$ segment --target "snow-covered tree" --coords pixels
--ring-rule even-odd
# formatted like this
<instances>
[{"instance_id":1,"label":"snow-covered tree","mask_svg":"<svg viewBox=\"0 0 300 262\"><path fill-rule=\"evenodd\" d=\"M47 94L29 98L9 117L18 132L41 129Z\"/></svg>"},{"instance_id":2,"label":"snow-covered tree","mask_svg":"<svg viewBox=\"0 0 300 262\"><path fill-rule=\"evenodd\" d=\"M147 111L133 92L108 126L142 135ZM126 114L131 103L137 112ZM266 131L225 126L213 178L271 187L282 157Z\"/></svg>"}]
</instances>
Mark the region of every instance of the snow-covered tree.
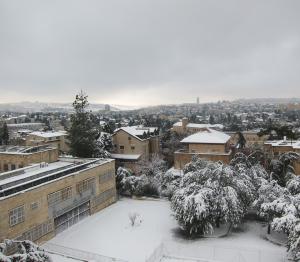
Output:
<instances>
[{"instance_id":1,"label":"snow-covered tree","mask_svg":"<svg viewBox=\"0 0 300 262\"><path fill-rule=\"evenodd\" d=\"M281 154L278 159L273 159L270 164L271 176L271 178L277 180L278 184L284 187L286 186L287 182L295 177L295 171L292 163L300 158L300 156L298 153L294 152L287 152L282 154Z\"/></svg>"},{"instance_id":2,"label":"snow-covered tree","mask_svg":"<svg viewBox=\"0 0 300 262\"><path fill-rule=\"evenodd\" d=\"M142 159L141 162L140 160L136 169L136 173L139 175L145 175L149 177L153 177L159 175L159 176L163 174L167 171L167 166L166 162L162 159L160 158L158 154L153 154L149 160L147 159Z\"/></svg>"},{"instance_id":3,"label":"snow-covered tree","mask_svg":"<svg viewBox=\"0 0 300 262\"><path fill-rule=\"evenodd\" d=\"M49 255L41 248L32 242L27 240L22 241L6 240L2 243L0 243L0 261L3 262L52 262L52 261ZM12 245L17 245L17 252L11 255L6 255L6 251L9 246L11 246Z\"/></svg>"}]
</instances>

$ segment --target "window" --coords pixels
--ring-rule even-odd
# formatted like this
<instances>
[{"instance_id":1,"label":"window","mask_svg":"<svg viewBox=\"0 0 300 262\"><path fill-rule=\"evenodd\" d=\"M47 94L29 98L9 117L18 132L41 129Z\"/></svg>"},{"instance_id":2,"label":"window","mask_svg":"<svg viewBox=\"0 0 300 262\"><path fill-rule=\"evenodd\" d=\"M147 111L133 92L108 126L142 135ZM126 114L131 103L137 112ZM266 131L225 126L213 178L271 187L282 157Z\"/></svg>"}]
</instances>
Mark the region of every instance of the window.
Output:
<instances>
[{"instance_id":1,"label":"window","mask_svg":"<svg viewBox=\"0 0 300 262\"><path fill-rule=\"evenodd\" d=\"M38 202L34 202L30 204L31 211L32 210L34 210L38 208Z\"/></svg>"},{"instance_id":2,"label":"window","mask_svg":"<svg viewBox=\"0 0 300 262\"><path fill-rule=\"evenodd\" d=\"M16 169L16 165L15 164L11 164L11 170L15 170Z\"/></svg>"},{"instance_id":3,"label":"window","mask_svg":"<svg viewBox=\"0 0 300 262\"><path fill-rule=\"evenodd\" d=\"M122 145L120 145L120 149L123 150L124 150L124 146Z\"/></svg>"},{"instance_id":4,"label":"window","mask_svg":"<svg viewBox=\"0 0 300 262\"><path fill-rule=\"evenodd\" d=\"M129 142L131 139L131 137L128 137Z\"/></svg>"},{"instance_id":5,"label":"window","mask_svg":"<svg viewBox=\"0 0 300 262\"><path fill-rule=\"evenodd\" d=\"M62 200L66 200L70 198L71 198L72 192L72 188L70 187L68 187L61 190L61 198Z\"/></svg>"},{"instance_id":6,"label":"window","mask_svg":"<svg viewBox=\"0 0 300 262\"><path fill-rule=\"evenodd\" d=\"M4 171L8 171L8 164L5 163L4 166Z\"/></svg>"},{"instance_id":7,"label":"window","mask_svg":"<svg viewBox=\"0 0 300 262\"><path fill-rule=\"evenodd\" d=\"M56 204L66 200L72 197L72 187L67 187L52 193L48 195L48 202L49 206L52 206Z\"/></svg>"},{"instance_id":8,"label":"window","mask_svg":"<svg viewBox=\"0 0 300 262\"><path fill-rule=\"evenodd\" d=\"M77 193L81 194L82 193L85 191L86 191L93 188L95 184L95 178L90 178L85 180L84 180L80 182L76 185L77 191Z\"/></svg>"},{"instance_id":9,"label":"window","mask_svg":"<svg viewBox=\"0 0 300 262\"><path fill-rule=\"evenodd\" d=\"M10 226L13 226L23 222L25 220L24 213L24 205L22 206L20 206L13 209L9 211L9 220Z\"/></svg>"},{"instance_id":10,"label":"window","mask_svg":"<svg viewBox=\"0 0 300 262\"><path fill-rule=\"evenodd\" d=\"M135 150L135 146L131 146L131 150Z\"/></svg>"}]
</instances>

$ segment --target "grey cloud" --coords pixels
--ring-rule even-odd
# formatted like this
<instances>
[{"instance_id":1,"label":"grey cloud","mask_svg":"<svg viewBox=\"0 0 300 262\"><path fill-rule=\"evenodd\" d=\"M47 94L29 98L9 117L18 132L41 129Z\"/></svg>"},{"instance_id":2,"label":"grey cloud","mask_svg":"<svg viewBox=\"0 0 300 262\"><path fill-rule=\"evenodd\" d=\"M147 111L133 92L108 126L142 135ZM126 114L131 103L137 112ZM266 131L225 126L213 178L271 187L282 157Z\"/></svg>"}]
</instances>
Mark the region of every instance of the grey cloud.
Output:
<instances>
[{"instance_id":1,"label":"grey cloud","mask_svg":"<svg viewBox=\"0 0 300 262\"><path fill-rule=\"evenodd\" d=\"M299 14L300 2L295 0L278 1L264 0L243 1L237 0L218 1L214 0L199 1L195 0L120 0L104 1L54 0L50 1L30 0L1 0L0 5L0 76L1 103L14 100L70 101L80 88L86 90L93 101L127 104L140 104L186 102L198 96L203 100L215 100L224 98L280 96L289 97L299 96L300 68L300 19Z\"/></svg>"}]
</instances>

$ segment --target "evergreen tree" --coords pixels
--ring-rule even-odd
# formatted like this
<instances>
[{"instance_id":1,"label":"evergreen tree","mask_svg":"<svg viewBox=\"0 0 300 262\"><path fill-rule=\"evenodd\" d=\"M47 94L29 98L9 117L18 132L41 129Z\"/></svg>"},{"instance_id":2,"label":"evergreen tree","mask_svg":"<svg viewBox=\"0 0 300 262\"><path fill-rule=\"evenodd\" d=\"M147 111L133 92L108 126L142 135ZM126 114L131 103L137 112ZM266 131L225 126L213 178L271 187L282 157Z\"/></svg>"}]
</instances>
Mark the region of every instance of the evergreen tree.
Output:
<instances>
[{"instance_id":1,"label":"evergreen tree","mask_svg":"<svg viewBox=\"0 0 300 262\"><path fill-rule=\"evenodd\" d=\"M0 136L1 136L0 141L2 144L7 145L8 145L9 141L9 135L8 128L6 123L4 123L2 128Z\"/></svg>"},{"instance_id":2,"label":"evergreen tree","mask_svg":"<svg viewBox=\"0 0 300 262\"><path fill-rule=\"evenodd\" d=\"M71 117L71 126L68 131L70 144L70 152L73 156L80 157L98 157L99 148L98 146L97 139L99 136L99 131L95 128L91 119L91 113L87 109L89 104L88 103L87 96L82 91L76 95L75 102L74 100L73 105L75 112Z\"/></svg>"}]
</instances>

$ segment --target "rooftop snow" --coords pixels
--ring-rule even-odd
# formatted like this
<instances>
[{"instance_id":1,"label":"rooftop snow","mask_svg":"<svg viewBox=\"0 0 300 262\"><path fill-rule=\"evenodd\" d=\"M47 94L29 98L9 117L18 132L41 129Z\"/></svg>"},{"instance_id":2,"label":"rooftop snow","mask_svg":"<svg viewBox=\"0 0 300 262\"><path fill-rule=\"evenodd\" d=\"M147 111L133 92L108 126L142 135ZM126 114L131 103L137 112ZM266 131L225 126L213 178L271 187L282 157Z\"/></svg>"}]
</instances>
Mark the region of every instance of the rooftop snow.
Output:
<instances>
[{"instance_id":1,"label":"rooftop snow","mask_svg":"<svg viewBox=\"0 0 300 262\"><path fill-rule=\"evenodd\" d=\"M117 159L122 159L126 160L124 159L131 160L138 160L141 156L141 154L111 154L111 157Z\"/></svg>"},{"instance_id":2,"label":"rooftop snow","mask_svg":"<svg viewBox=\"0 0 300 262\"><path fill-rule=\"evenodd\" d=\"M222 129L225 127L221 124L200 124L194 123L191 123L187 124L187 127L190 128L215 128ZM175 123L174 122L173 127L180 127L182 126L182 122L180 121Z\"/></svg>"},{"instance_id":3,"label":"rooftop snow","mask_svg":"<svg viewBox=\"0 0 300 262\"><path fill-rule=\"evenodd\" d=\"M201 143L208 144L225 144L231 137L228 135L222 132L220 132L209 128L204 131L199 132L191 135L185 138L180 142L183 143L198 143L203 144Z\"/></svg>"},{"instance_id":4,"label":"rooftop snow","mask_svg":"<svg viewBox=\"0 0 300 262\"><path fill-rule=\"evenodd\" d=\"M62 131L50 132L52 131L48 132L44 132L36 131L35 132L31 132L30 135L33 135L45 138L55 137L62 136L66 136L67 134L67 132L66 131Z\"/></svg>"},{"instance_id":5,"label":"rooftop snow","mask_svg":"<svg viewBox=\"0 0 300 262\"><path fill-rule=\"evenodd\" d=\"M122 127L115 130L115 133L119 131L120 130L122 130L135 137L140 140L142 139L138 136L143 136L144 133L148 133L148 132L152 133L159 128L155 127L151 127L135 126L129 126L127 127Z\"/></svg>"}]
</instances>

